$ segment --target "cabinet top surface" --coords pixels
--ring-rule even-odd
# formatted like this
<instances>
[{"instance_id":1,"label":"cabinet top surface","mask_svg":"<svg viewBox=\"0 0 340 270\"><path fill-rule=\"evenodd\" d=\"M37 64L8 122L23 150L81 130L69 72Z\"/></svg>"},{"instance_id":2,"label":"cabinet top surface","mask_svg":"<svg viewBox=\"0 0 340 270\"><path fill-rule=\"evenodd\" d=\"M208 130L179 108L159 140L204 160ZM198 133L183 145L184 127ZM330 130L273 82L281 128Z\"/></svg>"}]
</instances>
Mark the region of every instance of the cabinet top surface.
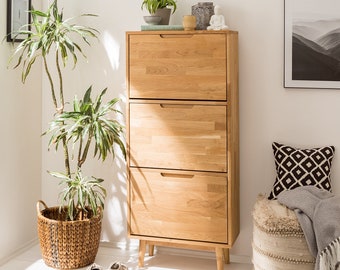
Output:
<instances>
[{"instance_id":1,"label":"cabinet top surface","mask_svg":"<svg viewBox=\"0 0 340 270\"><path fill-rule=\"evenodd\" d=\"M140 35L161 34L181 34L185 35L190 34L226 34L230 33L234 34L238 34L238 32L237 31L229 30L195 30L191 31L177 30L160 30L155 31L151 30L153 31L127 31L126 34L136 34Z\"/></svg>"}]
</instances>

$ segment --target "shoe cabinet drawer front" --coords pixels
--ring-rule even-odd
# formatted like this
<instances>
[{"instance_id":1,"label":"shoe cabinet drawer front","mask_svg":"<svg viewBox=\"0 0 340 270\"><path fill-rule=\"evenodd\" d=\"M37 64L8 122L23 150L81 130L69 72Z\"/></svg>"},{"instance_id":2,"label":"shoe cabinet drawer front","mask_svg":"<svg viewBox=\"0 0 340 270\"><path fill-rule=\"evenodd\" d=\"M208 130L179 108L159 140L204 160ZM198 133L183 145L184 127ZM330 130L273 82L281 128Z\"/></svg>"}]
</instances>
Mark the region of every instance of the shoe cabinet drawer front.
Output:
<instances>
[{"instance_id":1,"label":"shoe cabinet drawer front","mask_svg":"<svg viewBox=\"0 0 340 270\"><path fill-rule=\"evenodd\" d=\"M226 105L215 105L215 103L204 102L198 103L186 103L166 101L159 103L156 100L155 103L130 103L130 123L129 138L130 166L138 167L192 170L206 171L227 172L227 167L226 109Z\"/></svg>"},{"instance_id":2,"label":"shoe cabinet drawer front","mask_svg":"<svg viewBox=\"0 0 340 270\"><path fill-rule=\"evenodd\" d=\"M131 98L179 99L200 100L226 100L226 34L173 34L167 35L151 34L149 35L129 35L128 68L129 94Z\"/></svg>"},{"instance_id":3,"label":"shoe cabinet drawer front","mask_svg":"<svg viewBox=\"0 0 340 270\"><path fill-rule=\"evenodd\" d=\"M228 243L227 234L227 174L223 173L208 173L168 170L163 171L150 169L130 168L130 212L129 217L130 221L130 234L166 238L224 243Z\"/></svg>"}]
</instances>

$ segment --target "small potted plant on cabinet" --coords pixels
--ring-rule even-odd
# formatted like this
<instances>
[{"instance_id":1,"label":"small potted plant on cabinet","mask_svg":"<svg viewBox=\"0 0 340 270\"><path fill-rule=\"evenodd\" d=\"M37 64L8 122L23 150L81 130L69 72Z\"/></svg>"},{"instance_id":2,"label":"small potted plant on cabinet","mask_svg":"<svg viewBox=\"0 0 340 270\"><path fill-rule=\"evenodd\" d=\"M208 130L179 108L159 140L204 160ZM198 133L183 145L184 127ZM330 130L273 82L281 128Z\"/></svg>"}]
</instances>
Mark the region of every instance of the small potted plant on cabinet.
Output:
<instances>
[{"instance_id":1,"label":"small potted plant on cabinet","mask_svg":"<svg viewBox=\"0 0 340 270\"><path fill-rule=\"evenodd\" d=\"M150 16L144 16L145 23L154 24L168 25L169 23L171 12L173 13L172 14L176 11L177 7L176 1L174 0L143 0L141 7L142 9L146 9L149 12ZM169 8L167 7L172 7L172 10Z\"/></svg>"},{"instance_id":2,"label":"small potted plant on cabinet","mask_svg":"<svg viewBox=\"0 0 340 270\"><path fill-rule=\"evenodd\" d=\"M88 87L81 99L75 97L69 109L64 98L64 88L62 72L62 67L66 66L70 59L76 67L78 54L85 56L78 42L83 41L90 46L89 38L97 38L98 31L94 28L73 24L71 19L63 19L63 12L58 9L57 0L55 0L48 8L46 12L33 9L29 11L32 17L32 22L29 30L19 30L14 36L26 36L15 49L10 61L16 61L14 68L22 66L22 78L23 84L29 75L32 67L38 58L42 59L43 66L49 82L55 113L47 131L43 135L49 134L51 138L48 145L57 148L60 146L64 155L65 172L48 172L53 176L59 178L63 189L60 194L61 206L48 208L42 200L37 203L38 219L38 231L43 259L48 266L60 269L70 269L83 267L94 262L98 249L100 238L102 214L106 192L102 185L103 179L83 175L82 167L87 159L89 151L93 148L95 155L103 161L111 154L115 155L114 148L117 144L125 158L125 146L122 138L124 127L116 120L109 117L110 114L121 113L115 107L118 101L117 97L103 104L103 98L107 90L105 89L95 98L91 98L92 86ZM91 14L85 14L81 16L95 16ZM40 210L40 204L46 209ZM56 70L55 75L51 70ZM51 61L54 67L51 69Z\"/></svg>"}]
</instances>

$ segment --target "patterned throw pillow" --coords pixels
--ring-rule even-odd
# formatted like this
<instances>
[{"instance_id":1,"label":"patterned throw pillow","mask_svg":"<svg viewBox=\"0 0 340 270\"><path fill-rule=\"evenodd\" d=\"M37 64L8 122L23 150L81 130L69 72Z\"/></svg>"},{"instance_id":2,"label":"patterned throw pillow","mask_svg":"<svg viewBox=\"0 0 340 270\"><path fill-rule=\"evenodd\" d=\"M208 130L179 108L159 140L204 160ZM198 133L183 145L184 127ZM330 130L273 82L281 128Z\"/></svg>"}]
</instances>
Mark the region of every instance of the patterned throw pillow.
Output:
<instances>
[{"instance_id":1,"label":"patterned throw pillow","mask_svg":"<svg viewBox=\"0 0 340 270\"><path fill-rule=\"evenodd\" d=\"M273 188L268 198L269 199L276 199L279 193L285 190L290 190L300 186L315 186L321 189L331 191L331 187L330 174L332 161L335 150L334 146L330 146L310 149L300 149L274 142L272 145L274 153L275 163L277 174Z\"/></svg>"}]
</instances>

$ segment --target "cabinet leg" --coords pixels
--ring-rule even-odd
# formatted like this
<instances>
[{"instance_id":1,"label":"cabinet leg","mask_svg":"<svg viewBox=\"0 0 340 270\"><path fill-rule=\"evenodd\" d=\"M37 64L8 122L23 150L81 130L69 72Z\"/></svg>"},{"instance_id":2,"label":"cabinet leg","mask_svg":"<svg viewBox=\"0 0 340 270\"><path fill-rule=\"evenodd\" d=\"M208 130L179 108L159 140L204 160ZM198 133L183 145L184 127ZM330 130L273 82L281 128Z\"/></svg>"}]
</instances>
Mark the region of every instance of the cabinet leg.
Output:
<instances>
[{"instance_id":1,"label":"cabinet leg","mask_svg":"<svg viewBox=\"0 0 340 270\"><path fill-rule=\"evenodd\" d=\"M144 260L146 249L146 241L144 240L140 240L139 247L139 260L138 265L139 267L143 267L144 265Z\"/></svg>"},{"instance_id":2,"label":"cabinet leg","mask_svg":"<svg viewBox=\"0 0 340 270\"><path fill-rule=\"evenodd\" d=\"M223 256L223 249L221 248L216 248L215 253L216 251L216 258L217 266L217 270L222 270L224 269Z\"/></svg>"},{"instance_id":3,"label":"cabinet leg","mask_svg":"<svg viewBox=\"0 0 340 270\"><path fill-rule=\"evenodd\" d=\"M230 249L223 249L224 259L225 264L229 264L230 263L229 250Z\"/></svg>"},{"instance_id":4,"label":"cabinet leg","mask_svg":"<svg viewBox=\"0 0 340 270\"><path fill-rule=\"evenodd\" d=\"M154 245L149 244L149 253L148 251L149 256L153 256L154 254Z\"/></svg>"},{"instance_id":5,"label":"cabinet leg","mask_svg":"<svg viewBox=\"0 0 340 270\"><path fill-rule=\"evenodd\" d=\"M216 248L215 250L216 254L217 270L222 270L224 269L224 263L228 264L230 263L229 254L229 249L220 248ZM224 262L223 264L223 260Z\"/></svg>"}]
</instances>

